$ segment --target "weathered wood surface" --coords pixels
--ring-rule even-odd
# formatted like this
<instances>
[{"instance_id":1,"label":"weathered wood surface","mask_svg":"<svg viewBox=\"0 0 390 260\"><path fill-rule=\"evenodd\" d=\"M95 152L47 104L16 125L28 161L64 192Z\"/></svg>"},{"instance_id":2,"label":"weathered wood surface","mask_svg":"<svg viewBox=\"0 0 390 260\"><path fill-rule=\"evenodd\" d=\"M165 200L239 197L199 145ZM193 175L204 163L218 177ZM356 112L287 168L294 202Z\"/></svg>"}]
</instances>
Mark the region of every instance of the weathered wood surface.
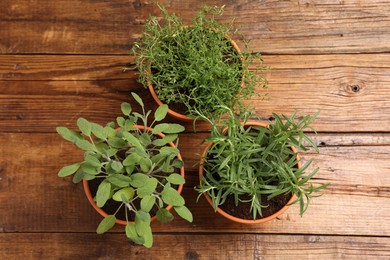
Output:
<instances>
[{"instance_id":1,"label":"weathered wood surface","mask_svg":"<svg viewBox=\"0 0 390 260\"><path fill-rule=\"evenodd\" d=\"M390 6L388 2L379 0L369 1L335 0L298 0L294 1L231 1L226 3L226 10L222 21L229 21L235 17L235 23L250 41L254 50L264 53L282 53L286 54L305 53L369 53L390 52L390 41L388 34L390 27ZM71 0L49 1L5 0L0 3L0 27L3 31L0 41L0 53L50 53L127 54L133 42L140 37L145 20L150 13L159 14L152 1L81 1ZM170 11L181 15L189 23L199 2L193 0L181 1L163 1L159 3L166 4ZM211 5L222 3L219 1L201 1Z\"/></svg>"},{"instance_id":2,"label":"weathered wood surface","mask_svg":"<svg viewBox=\"0 0 390 260\"><path fill-rule=\"evenodd\" d=\"M303 160L315 159L312 167L321 167L314 180L316 184L332 182L321 197L317 198L302 218L298 214L298 205L293 205L275 221L255 226L234 224L215 214L202 196L196 204L197 194L193 188L198 182L196 163L203 145L199 145L206 135L207 125L200 124L195 134L190 124L186 124L187 132L181 135L180 146L185 163L187 180L183 193L194 216L194 223L189 223L177 218L169 224L153 223L156 245L150 250L128 243L120 226L108 234L98 235L93 232L101 219L85 199L81 185L74 185L69 178L57 178L57 171L64 165L79 161L82 153L55 134L55 127L59 125L75 128L77 117L83 117L102 124L120 115L120 102L129 100L131 90L143 96L148 108L157 108L146 89L136 82L136 71L122 71L134 61L129 48L139 38L146 18L158 12L152 1L38 0L1 0L0 7L0 259L71 259L121 259L126 258L149 259L305 259L388 259L390 255L390 108L390 2L381 0L363 1L351 0L241 1L227 1L225 15L221 20L227 21L234 17L253 50L264 54L265 65L272 68L263 74L269 79L269 100L252 99L256 114L263 120L269 120L274 112L290 114L296 109L305 114L321 111L313 127L321 134L312 137L320 147L321 154L310 152L302 154ZM188 23L198 3L194 0L176 1L161 1L172 12L180 13ZM223 2L211 0L201 2L213 5Z\"/></svg>"},{"instance_id":3,"label":"weathered wood surface","mask_svg":"<svg viewBox=\"0 0 390 260\"><path fill-rule=\"evenodd\" d=\"M136 80L137 74L133 71L123 72L123 68L134 60L129 56L56 56L0 55L0 118L0 131L8 131L11 126L15 131L32 132L53 132L57 125L75 126L75 118L82 116L100 123L111 121L118 115L120 102L129 100L131 90L141 92L151 109L156 107L147 91ZM272 68L265 74L269 81L269 98L265 100L254 99L246 101L255 107L255 113L267 121L274 112L290 114L296 109L302 114L311 114L320 109L320 114L313 126L318 132L366 132L371 131L386 132L390 131L390 62L390 54L369 55L365 54L355 55L264 55L265 64ZM50 120L51 112L57 115L55 120Z\"/></svg>"},{"instance_id":4,"label":"weathered wood surface","mask_svg":"<svg viewBox=\"0 0 390 260\"><path fill-rule=\"evenodd\" d=\"M233 234L224 235L200 233L197 237L189 234L155 234L154 239L155 247L149 250L139 246L132 246L124 240L122 234L107 234L100 236L88 233L82 234L57 233L41 234L18 234L0 234L0 245L2 249L0 255L4 259L13 259L16 255L26 259L138 259L142 260L153 259L183 259L187 260L198 259L322 259L388 259L390 255L390 238L358 237L336 237L309 235L305 236L301 235L294 236L288 235L267 235Z\"/></svg>"},{"instance_id":5,"label":"weathered wood surface","mask_svg":"<svg viewBox=\"0 0 390 260\"><path fill-rule=\"evenodd\" d=\"M256 226L233 224L214 213L203 197L196 203L197 193L192 189L198 183L197 168L192 166L197 162L197 154L203 146L198 146L203 135L186 134L181 137L181 149L187 172L187 181L184 192L189 207L194 213L194 223L190 224L177 218L173 224L154 223L155 230L162 232L227 232L238 232L308 234L369 235L390 236L390 205L388 201L390 197L390 175L386 174L390 166L390 148L388 135L383 135L376 140L385 140L386 145L380 144L374 147L373 141L365 136L339 137L346 145L330 146L321 147L321 154L302 154L304 160L314 158L313 166L322 168L313 182L317 183L332 182L331 186L325 190L323 196L316 199L302 218L299 216L297 204L293 206L276 221ZM0 133L0 153L9 156L0 160L1 171L0 194L2 218L1 228L6 232L93 232L100 219L84 198L81 185L74 185L70 179L59 179L56 174L62 165L78 162L82 155L73 145L65 141L55 134L34 134L32 139L30 133ZM352 145L347 145L355 140L367 140L371 145ZM328 139L328 136L317 136L317 142Z\"/></svg>"}]
</instances>

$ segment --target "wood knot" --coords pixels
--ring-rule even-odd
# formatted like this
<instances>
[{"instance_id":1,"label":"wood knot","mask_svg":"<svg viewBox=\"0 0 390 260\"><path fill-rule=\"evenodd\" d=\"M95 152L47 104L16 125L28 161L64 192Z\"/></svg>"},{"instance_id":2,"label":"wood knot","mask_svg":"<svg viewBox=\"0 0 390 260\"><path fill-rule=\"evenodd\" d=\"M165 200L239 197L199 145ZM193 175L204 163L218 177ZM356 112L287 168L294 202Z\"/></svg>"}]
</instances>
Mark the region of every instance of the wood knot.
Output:
<instances>
[{"instance_id":1,"label":"wood knot","mask_svg":"<svg viewBox=\"0 0 390 260\"><path fill-rule=\"evenodd\" d=\"M354 85L350 85L349 87L352 92L356 93L360 91L361 89L360 85L356 84L352 84Z\"/></svg>"},{"instance_id":2,"label":"wood knot","mask_svg":"<svg viewBox=\"0 0 390 260\"><path fill-rule=\"evenodd\" d=\"M186 251L185 258L187 260L197 260L199 256L196 252L188 251L187 253Z\"/></svg>"}]
</instances>

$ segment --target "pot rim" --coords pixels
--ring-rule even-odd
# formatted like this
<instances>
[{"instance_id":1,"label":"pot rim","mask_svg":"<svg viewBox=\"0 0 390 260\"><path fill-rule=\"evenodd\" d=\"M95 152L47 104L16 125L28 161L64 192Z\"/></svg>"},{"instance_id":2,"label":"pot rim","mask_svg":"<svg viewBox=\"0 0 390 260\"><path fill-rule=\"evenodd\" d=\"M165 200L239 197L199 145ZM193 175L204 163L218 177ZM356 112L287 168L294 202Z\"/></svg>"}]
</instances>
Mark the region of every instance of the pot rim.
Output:
<instances>
[{"instance_id":1,"label":"pot rim","mask_svg":"<svg viewBox=\"0 0 390 260\"><path fill-rule=\"evenodd\" d=\"M103 209L99 208L94 200L89 187L88 182L87 180L83 179L83 184L84 192L89 202L93 207L100 215L104 217L108 216L108 215ZM118 219L116 221L117 224L126 225L129 223L134 223L134 221L130 221L128 222L124 220ZM183 165L180 169L180 175L184 178L185 176L185 172L184 167ZM184 184L180 184L178 188L177 187L177 191L181 194L183 189ZM136 125L133 127L142 130L146 129L143 125ZM169 211L173 206L172 205L168 205L168 206L164 208ZM172 147L176 147L174 143L172 142L167 143ZM177 156L178 159L182 161L182 158L180 152ZM156 134L162 138L166 135L160 133ZM156 218L156 216L151 217L151 222L153 222ZM150 133L153 129L149 127L146 128Z\"/></svg>"},{"instance_id":2,"label":"pot rim","mask_svg":"<svg viewBox=\"0 0 390 260\"><path fill-rule=\"evenodd\" d=\"M296 198L296 194L294 192L291 197L285 206L284 206L279 210L273 214L267 217L259 219L254 220L248 219L242 219L232 215L224 211L219 207L217 207L217 212L221 215L228 219L238 223L247 224L257 224L267 222L271 220L276 218L283 213L289 208L289 204L293 202ZM199 181L201 181L204 174L203 165L204 160L203 159L206 155L209 148L211 147L212 143L208 142L206 146L201 155L199 170ZM245 126L254 126L267 127L270 125L263 122L251 121L245 122ZM301 168L302 164L300 158L300 156L295 147L291 147L292 151L298 156L296 158L298 162L297 167ZM205 192L203 194L208 202L213 208L213 204L211 199L209 195Z\"/></svg>"}]
</instances>

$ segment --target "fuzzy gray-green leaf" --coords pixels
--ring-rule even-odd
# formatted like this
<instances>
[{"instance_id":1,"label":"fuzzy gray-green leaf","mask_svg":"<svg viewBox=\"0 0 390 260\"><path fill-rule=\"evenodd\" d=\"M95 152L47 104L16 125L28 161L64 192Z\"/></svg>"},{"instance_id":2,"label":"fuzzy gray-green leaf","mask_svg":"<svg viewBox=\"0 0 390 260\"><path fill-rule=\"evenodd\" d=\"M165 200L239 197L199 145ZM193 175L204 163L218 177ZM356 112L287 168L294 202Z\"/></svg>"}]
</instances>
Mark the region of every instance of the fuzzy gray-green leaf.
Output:
<instances>
[{"instance_id":1,"label":"fuzzy gray-green leaf","mask_svg":"<svg viewBox=\"0 0 390 260\"><path fill-rule=\"evenodd\" d=\"M98 234L102 234L104 233L110 229L114 226L116 221L116 217L113 215L108 215L101 221L97 228L96 233Z\"/></svg>"},{"instance_id":2,"label":"fuzzy gray-green leaf","mask_svg":"<svg viewBox=\"0 0 390 260\"><path fill-rule=\"evenodd\" d=\"M160 121L164 119L165 118L168 111L168 105L164 104L162 105L160 105L156 110L154 116L156 121Z\"/></svg>"},{"instance_id":3,"label":"fuzzy gray-green leaf","mask_svg":"<svg viewBox=\"0 0 390 260\"><path fill-rule=\"evenodd\" d=\"M174 208L176 212L177 212L179 216L188 221L191 222L193 221L193 217L191 212L187 207L183 205L184 206L175 206Z\"/></svg>"},{"instance_id":4,"label":"fuzzy gray-green leaf","mask_svg":"<svg viewBox=\"0 0 390 260\"><path fill-rule=\"evenodd\" d=\"M101 182L98 188L96 195L96 203L99 208L103 207L108 199L110 198L111 189L111 185L108 181L105 181Z\"/></svg>"},{"instance_id":5,"label":"fuzzy gray-green leaf","mask_svg":"<svg viewBox=\"0 0 390 260\"><path fill-rule=\"evenodd\" d=\"M91 126L90 122L83 118L79 118L77 121L77 125L80 130L84 135L89 136L91 135Z\"/></svg>"},{"instance_id":6,"label":"fuzzy gray-green leaf","mask_svg":"<svg viewBox=\"0 0 390 260\"><path fill-rule=\"evenodd\" d=\"M66 166L65 166L58 172L58 176L61 177L65 177L71 175L77 171L80 167L80 164L78 163L74 164Z\"/></svg>"}]
</instances>

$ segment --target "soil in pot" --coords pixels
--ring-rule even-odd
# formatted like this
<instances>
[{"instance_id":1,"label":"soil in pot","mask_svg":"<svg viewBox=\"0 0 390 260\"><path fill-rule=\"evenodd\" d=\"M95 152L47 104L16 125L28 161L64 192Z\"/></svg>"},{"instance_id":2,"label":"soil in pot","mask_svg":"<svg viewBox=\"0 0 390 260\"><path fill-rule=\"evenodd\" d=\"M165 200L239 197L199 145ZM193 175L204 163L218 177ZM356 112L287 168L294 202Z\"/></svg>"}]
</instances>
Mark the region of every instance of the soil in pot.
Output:
<instances>
[{"instance_id":1,"label":"soil in pot","mask_svg":"<svg viewBox=\"0 0 390 260\"><path fill-rule=\"evenodd\" d=\"M227 213L238 218L244 219L253 220L253 216L250 210L251 203L245 203L239 202L236 207L235 203L234 195L229 195L224 203L218 207ZM261 195L261 200L263 205L268 205L268 207L262 209L262 215L264 216L257 215L256 219L265 218L272 215L278 211L286 205L291 198L291 194L282 194L275 197L271 200L267 200L267 195ZM251 199L248 195L241 195L239 199L246 200Z\"/></svg>"}]
</instances>

